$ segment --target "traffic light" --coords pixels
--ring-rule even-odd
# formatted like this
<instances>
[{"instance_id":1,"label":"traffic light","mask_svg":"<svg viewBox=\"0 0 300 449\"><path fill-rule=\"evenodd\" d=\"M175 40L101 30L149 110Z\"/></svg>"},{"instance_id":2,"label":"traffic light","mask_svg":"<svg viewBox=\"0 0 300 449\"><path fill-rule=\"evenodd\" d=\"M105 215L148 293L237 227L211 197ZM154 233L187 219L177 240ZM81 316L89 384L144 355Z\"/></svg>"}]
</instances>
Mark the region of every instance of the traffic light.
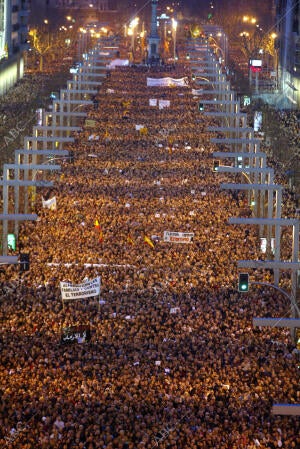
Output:
<instances>
[{"instance_id":1,"label":"traffic light","mask_svg":"<svg viewBox=\"0 0 300 449\"><path fill-rule=\"evenodd\" d=\"M213 163L213 171L218 171L218 169L220 165L220 161L218 160L214 160Z\"/></svg>"},{"instance_id":2,"label":"traffic light","mask_svg":"<svg viewBox=\"0 0 300 449\"><path fill-rule=\"evenodd\" d=\"M199 111L203 111L204 109L204 103L200 102L199 103L198 107Z\"/></svg>"},{"instance_id":3,"label":"traffic light","mask_svg":"<svg viewBox=\"0 0 300 449\"><path fill-rule=\"evenodd\" d=\"M71 150L69 152L69 161L70 163L74 163L74 152L75 151Z\"/></svg>"},{"instance_id":4,"label":"traffic light","mask_svg":"<svg viewBox=\"0 0 300 449\"><path fill-rule=\"evenodd\" d=\"M20 272L29 271L30 267L30 255L27 253L20 253Z\"/></svg>"},{"instance_id":5,"label":"traffic light","mask_svg":"<svg viewBox=\"0 0 300 449\"><path fill-rule=\"evenodd\" d=\"M239 273L238 287L238 291L241 292L248 292L249 290L249 274L247 273Z\"/></svg>"}]
</instances>

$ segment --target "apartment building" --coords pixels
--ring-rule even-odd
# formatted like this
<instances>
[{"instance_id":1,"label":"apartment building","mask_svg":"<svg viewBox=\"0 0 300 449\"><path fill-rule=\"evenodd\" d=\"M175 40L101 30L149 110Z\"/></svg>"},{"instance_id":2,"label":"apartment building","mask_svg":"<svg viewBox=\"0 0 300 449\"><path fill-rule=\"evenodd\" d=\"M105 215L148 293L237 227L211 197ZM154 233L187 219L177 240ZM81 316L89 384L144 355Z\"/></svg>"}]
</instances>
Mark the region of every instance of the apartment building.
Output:
<instances>
[{"instance_id":1,"label":"apartment building","mask_svg":"<svg viewBox=\"0 0 300 449\"><path fill-rule=\"evenodd\" d=\"M10 87L14 85L16 81L22 77L24 72L24 52L28 46L27 41L27 35L28 31L27 26L29 14L29 5L28 0L0 0L0 95L6 92Z\"/></svg>"},{"instance_id":2,"label":"apartment building","mask_svg":"<svg viewBox=\"0 0 300 449\"><path fill-rule=\"evenodd\" d=\"M276 0L276 28L277 36L276 49L278 61L278 70L279 86L285 101L285 108L300 109L300 11L299 0Z\"/></svg>"}]
</instances>

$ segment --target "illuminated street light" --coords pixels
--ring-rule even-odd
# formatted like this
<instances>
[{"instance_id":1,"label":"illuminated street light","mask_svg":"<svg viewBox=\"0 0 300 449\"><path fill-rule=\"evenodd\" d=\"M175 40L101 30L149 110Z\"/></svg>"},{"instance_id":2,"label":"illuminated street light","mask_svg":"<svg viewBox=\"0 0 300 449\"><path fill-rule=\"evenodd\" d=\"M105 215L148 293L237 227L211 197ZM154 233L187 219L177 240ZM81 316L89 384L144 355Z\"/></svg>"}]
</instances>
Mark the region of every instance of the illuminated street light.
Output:
<instances>
[{"instance_id":1,"label":"illuminated street light","mask_svg":"<svg viewBox=\"0 0 300 449\"><path fill-rule=\"evenodd\" d=\"M276 87L276 89L278 89L279 81L279 74L278 55L278 48L275 44L275 38L276 40L278 36L274 31L270 36L273 42L274 55L273 56L273 61L275 73Z\"/></svg>"},{"instance_id":2,"label":"illuminated street light","mask_svg":"<svg viewBox=\"0 0 300 449\"><path fill-rule=\"evenodd\" d=\"M129 26L132 30L133 29L137 26L139 22L139 18L137 17L136 17L130 22Z\"/></svg>"},{"instance_id":3,"label":"illuminated street light","mask_svg":"<svg viewBox=\"0 0 300 449\"><path fill-rule=\"evenodd\" d=\"M256 24L257 20L255 17L243 16L243 22L247 23Z\"/></svg>"},{"instance_id":4,"label":"illuminated street light","mask_svg":"<svg viewBox=\"0 0 300 449\"><path fill-rule=\"evenodd\" d=\"M128 30L128 35L131 35L131 46L132 52L134 52L135 38L135 29L137 26L139 22L139 18L137 17L136 17L130 22Z\"/></svg>"},{"instance_id":5,"label":"illuminated street light","mask_svg":"<svg viewBox=\"0 0 300 449\"><path fill-rule=\"evenodd\" d=\"M46 26L47 27L44 27L45 32L47 33L47 37L48 47L50 47L50 37L49 22L47 18L45 19L43 20L45 21L43 21Z\"/></svg>"},{"instance_id":6,"label":"illuminated street light","mask_svg":"<svg viewBox=\"0 0 300 449\"><path fill-rule=\"evenodd\" d=\"M176 41L177 27L178 23L173 17L172 20L172 25L173 35L174 51L174 62L176 58Z\"/></svg>"}]
</instances>

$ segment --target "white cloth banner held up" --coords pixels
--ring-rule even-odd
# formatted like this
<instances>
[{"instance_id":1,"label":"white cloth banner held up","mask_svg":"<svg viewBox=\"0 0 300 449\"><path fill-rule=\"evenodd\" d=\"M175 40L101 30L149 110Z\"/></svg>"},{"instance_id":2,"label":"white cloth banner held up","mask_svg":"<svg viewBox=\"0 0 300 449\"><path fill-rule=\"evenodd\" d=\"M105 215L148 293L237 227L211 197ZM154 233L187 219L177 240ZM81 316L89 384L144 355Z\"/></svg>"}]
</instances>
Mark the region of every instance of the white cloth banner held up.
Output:
<instances>
[{"instance_id":1,"label":"white cloth banner held up","mask_svg":"<svg viewBox=\"0 0 300 449\"><path fill-rule=\"evenodd\" d=\"M91 297L95 296L100 295L100 276L92 280L88 280L81 284L72 284L68 282L60 282L61 293L63 301L72 301Z\"/></svg>"},{"instance_id":2,"label":"white cloth banner held up","mask_svg":"<svg viewBox=\"0 0 300 449\"><path fill-rule=\"evenodd\" d=\"M192 243L194 237L194 233L175 232L165 231L164 232L164 240L165 242L176 243Z\"/></svg>"},{"instance_id":3,"label":"white cloth banner held up","mask_svg":"<svg viewBox=\"0 0 300 449\"><path fill-rule=\"evenodd\" d=\"M188 79L189 78L185 77L179 79L175 79L170 77L158 78L151 78L147 77L147 86L150 87L158 86L159 87L188 87Z\"/></svg>"},{"instance_id":4,"label":"white cloth banner held up","mask_svg":"<svg viewBox=\"0 0 300 449\"><path fill-rule=\"evenodd\" d=\"M170 100L167 100L159 99L159 109L164 109L166 107L170 107Z\"/></svg>"},{"instance_id":5,"label":"white cloth banner held up","mask_svg":"<svg viewBox=\"0 0 300 449\"><path fill-rule=\"evenodd\" d=\"M57 209L57 205L56 198L54 195L54 197L48 200L44 200L42 197L42 204L43 208L47 208L51 210L55 210Z\"/></svg>"},{"instance_id":6,"label":"white cloth banner held up","mask_svg":"<svg viewBox=\"0 0 300 449\"><path fill-rule=\"evenodd\" d=\"M153 99L149 99L149 105L152 106L157 106L157 99L155 98Z\"/></svg>"}]
</instances>

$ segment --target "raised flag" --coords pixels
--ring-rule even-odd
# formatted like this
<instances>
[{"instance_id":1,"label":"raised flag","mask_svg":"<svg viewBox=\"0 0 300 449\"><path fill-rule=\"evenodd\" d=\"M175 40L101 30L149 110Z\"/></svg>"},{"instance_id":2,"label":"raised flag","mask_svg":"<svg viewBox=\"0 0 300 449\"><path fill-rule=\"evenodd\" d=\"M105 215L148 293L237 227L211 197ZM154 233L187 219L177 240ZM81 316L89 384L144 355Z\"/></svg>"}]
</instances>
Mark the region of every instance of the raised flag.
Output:
<instances>
[{"instance_id":1,"label":"raised flag","mask_svg":"<svg viewBox=\"0 0 300 449\"><path fill-rule=\"evenodd\" d=\"M100 243L104 242L103 241L103 232L99 223L98 219L96 219L94 223L95 228L99 233L98 238Z\"/></svg>"},{"instance_id":2,"label":"raised flag","mask_svg":"<svg viewBox=\"0 0 300 449\"><path fill-rule=\"evenodd\" d=\"M149 237L145 236L144 236L144 243L149 245L152 249L154 249L154 245L155 246L151 239Z\"/></svg>"},{"instance_id":3,"label":"raised flag","mask_svg":"<svg viewBox=\"0 0 300 449\"><path fill-rule=\"evenodd\" d=\"M130 235L129 236L128 234L127 241L129 245L133 245L134 243L134 241Z\"/></svg>"}]
</instances>

